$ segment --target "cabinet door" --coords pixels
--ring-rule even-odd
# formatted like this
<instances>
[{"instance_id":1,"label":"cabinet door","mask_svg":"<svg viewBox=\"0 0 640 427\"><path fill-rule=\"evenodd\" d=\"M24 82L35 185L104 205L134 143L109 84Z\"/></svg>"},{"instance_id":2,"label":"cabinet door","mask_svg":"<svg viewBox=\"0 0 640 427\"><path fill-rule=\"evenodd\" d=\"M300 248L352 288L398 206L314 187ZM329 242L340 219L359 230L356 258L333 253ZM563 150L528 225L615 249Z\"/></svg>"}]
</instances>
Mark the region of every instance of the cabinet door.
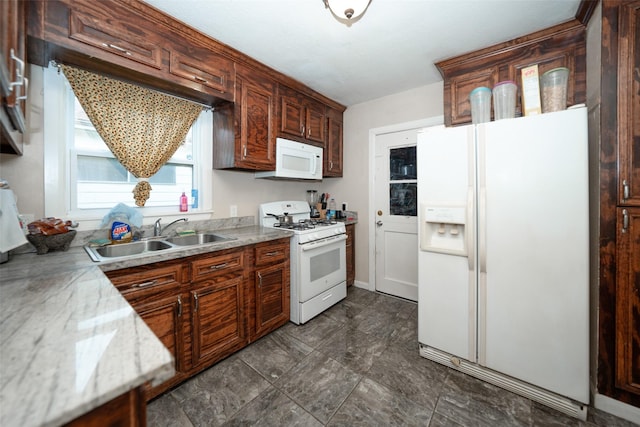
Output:
<instances>
[{"instance_id":1,"label":"cabinet door","mask_svg":"<svg viewBox=\"0 0 640 427\"><path fill-rule=\"evenodd\" d=\"M287 96L281 96L280 107L281 107L280 114L281 115L280 122L280 131L297 137L304 137L305 108L302 102L295 97Z\"/></svg>"},{"instance_id":2,"label":"cabinet door","mask_svg":"<svg viewBox=\"0 0 640 427\"><path fill-rule=\"evenodd\" d=\"M287 262L255 270L255 332L251 340L257 339L289 321L290 315L290 295L289 264Z\"/></svg>"},{"instance_id":3,"label":"cabinet door","mask_svg":"<svg viewBox=\"0 0 640 427\"><path fill-rule=\"evenodd\" d=\"M631 2L622 2L619 11L619 26L618 45L619 49L618 78L618 114L619 174L619 196L620 204L631 206L640 206L640 77L638 73L640 66L640 0Z\"/></svg>"},{"instance_id":4,"label":"cabinet door","mask_svg":"<svg viewBox=\"0 0 640 427\"><path fill-rule=\"evenodd\" d=\"M193 364L209 363L227 356L240 349L248 343L244 313L244 280L240 273L237 277L221 282L206 281L198 284L197 288L191 291L191 302L192 310L191 314L193 355Z\"/></svg>"},{"instance_id":5,"label":"cabinet door","mask_svg":"<svg viewBox=\"0 0 640 427\"><path fill-rule=\"evenodd\" d=\"M0 4L0 95L1 99L0 112L0 153L22 154L22 148L23 134L26 128L25 119L25 100L27 95L28 85L25 78L26 68L26 25L25 2L18 0L2 0Z\"/></svg>"},{"instance_id":6,"label":"cabinet door","mask_svg":"<svg viewBox=\"0 0 640 427\"><path fill-rule=\"evenodd\" d=\"M327 136L324 151L323 177L343 177L343 127L342 114L335 110L329 110L327 117Z\"/></svg>"},{"instance_id":7,"label":"cabinet door","mask_svg":"<svg viewBox=\"0 0 640 427\"><path fill-rule=\"evenodd\" d=\"M267 78L261 78L261 75L247 71L244 76L238 76L236 102L240 109L239 125L240 143L236 143L236 158L240 160L236 166L257 170L275 170L275 139L274 124L276 107L275 100L275 84Z\"/></svg>"},{"instance_id":8,"label":"cabinet door","mask_svg":"<svg viewBox=\"0 0 640 427\"><path fill-rule=\"evenodd\" d=\"M616 293L616 386L640 395L640 208L618 208L616 271L617 276Z\"/></svg>"},{"instance_id":9,"label":"cabinet door","mask_svg":"<svg viewBox=\"0 0 640 427\"><path fill-rule=\"evenodd\" d=\"M492 88L498 81L498 66L494 67L478 70L465 74L452 77L447 81L445 81L444 90L444 97L445 109L450 109L450 115L445 117L445 121L450 120L449 124L445 122L446 126L463 124L471 122L471 105L469 99L469 95L473 89L482 86Z\"/></svg>"},{"instance_id":10,"label":"cabinet door","mask_svg":"<svg viewBox=\"0 0 640 427\"><path fill-rule=\"evenodd\" d=\"M323 144L325 143L325 133L326 119L325 106L322 104L309 99L306 103L305 114L305 138L311 141Z\"/></svg>"},{"instance_id":11,"label":"cabinet door","mask_svg":"<svg viewBox=\"0 0 640 427\"><path fill-rule=\"evenodd\" d=\"M355 224L350 224L346 226L347 241L346 239L346 262L347 286L353 285L355 280Z\"/></svg>"}]
</instances>

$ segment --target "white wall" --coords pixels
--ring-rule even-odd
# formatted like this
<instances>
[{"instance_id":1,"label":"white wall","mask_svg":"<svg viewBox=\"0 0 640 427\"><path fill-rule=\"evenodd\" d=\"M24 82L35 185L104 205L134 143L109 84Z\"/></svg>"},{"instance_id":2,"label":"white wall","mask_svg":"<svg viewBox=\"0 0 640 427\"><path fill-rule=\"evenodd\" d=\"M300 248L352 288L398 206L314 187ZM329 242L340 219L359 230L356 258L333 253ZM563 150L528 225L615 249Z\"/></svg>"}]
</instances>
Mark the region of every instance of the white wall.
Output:
<instances>
[{"instance_id":1,"label":"white wall","mask_svg":"<svg viewBox=\"0 0 640 427\"><path fill-rule=\"evenodd\" d=\"M344 169L343 178L322 180L322 190L331 194L338 203L348 202L349 210L357 210L359 219L356 228L356 281L369 283L369 241L368 230L372 213L368 211L369 203L368 185L369 173L369 130L376 128L443 115L443 82L436 83L352 106L344 112Z\"/></svg>"}]
</instances>

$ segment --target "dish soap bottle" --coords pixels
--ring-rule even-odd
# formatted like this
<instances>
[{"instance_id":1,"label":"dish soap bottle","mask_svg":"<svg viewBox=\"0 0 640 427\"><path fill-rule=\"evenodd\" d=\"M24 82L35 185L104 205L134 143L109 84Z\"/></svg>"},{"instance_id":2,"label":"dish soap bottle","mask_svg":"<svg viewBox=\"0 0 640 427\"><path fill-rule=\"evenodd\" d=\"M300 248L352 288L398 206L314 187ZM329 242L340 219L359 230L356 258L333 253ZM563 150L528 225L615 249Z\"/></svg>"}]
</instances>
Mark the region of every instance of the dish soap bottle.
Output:
<instances>
[{"instance_id":1,"label":"dish soap bottle","mask_svg":"<svg viewBox=\"0 0 640 427\"><path fill-rule=\"evenodd\" d=\"M188 210L188 199L184 191L183 191L181 196L180 199L180 212L187 212Z\"/></svg>"},{"instance_id":2,"label":"dish soap bottle","mask_svg":"<svg viewBox=\"0 0 640 427\"><path fill-rule=\"evenodd\" d=\"M335 199L333 198L331 198L328 205L327 219L335 219L336 213L336 208L337 210Z\"/></svg>"}]
</instances>

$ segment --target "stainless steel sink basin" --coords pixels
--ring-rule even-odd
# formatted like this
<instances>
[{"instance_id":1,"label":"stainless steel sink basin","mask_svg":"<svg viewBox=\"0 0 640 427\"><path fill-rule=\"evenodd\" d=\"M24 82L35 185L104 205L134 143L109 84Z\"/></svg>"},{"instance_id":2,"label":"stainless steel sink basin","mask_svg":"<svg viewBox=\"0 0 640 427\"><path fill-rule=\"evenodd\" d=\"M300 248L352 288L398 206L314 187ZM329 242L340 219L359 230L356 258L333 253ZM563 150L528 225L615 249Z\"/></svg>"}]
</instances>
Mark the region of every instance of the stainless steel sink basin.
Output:
<instances>
[{"instance_id":1,"label":"stainless steel sink basin","mask_svg":"<svg viewBox=\"0 0 640 427\"><path fill-rule=\"evenodd\" d=\"M229 241L236 240L235 238L217 235L218 234L204 233L189 235L172 237L167 239L167 241L173 244L180 246L188 246Z\"/></svg>"},{"instance_id":2,"label":"stainless steel sink basin","mask_svg":"<svg viewBox=\"0 0 640 427\"><path fill-rule=\"evenodd\" d=\"M238 240L234 237L229 237L211 233L200 233L193 235L179 236L168 238L162 237L122 244L117 244L99 247L84 246L85 250L93 260L97 262L116 259L125 259L130 257L135 258L159 251L174 250L184 249L189 246L213 244L229 241Z\"/></svg>"},{"instance_id":3,"label":"stainless steel sink basin","mask_svg":"<svg viewBox=\"0 0 640 427\"><path fill-rule=\"evenodd\" d=\"M145 241L139 241L130 243L111 245L94 249L100 256L110 258L127 256L137 254L144 252L165 250L171 248L172 246L164 241L154 240L149 240Z\"/></svg>"}]
</instances>

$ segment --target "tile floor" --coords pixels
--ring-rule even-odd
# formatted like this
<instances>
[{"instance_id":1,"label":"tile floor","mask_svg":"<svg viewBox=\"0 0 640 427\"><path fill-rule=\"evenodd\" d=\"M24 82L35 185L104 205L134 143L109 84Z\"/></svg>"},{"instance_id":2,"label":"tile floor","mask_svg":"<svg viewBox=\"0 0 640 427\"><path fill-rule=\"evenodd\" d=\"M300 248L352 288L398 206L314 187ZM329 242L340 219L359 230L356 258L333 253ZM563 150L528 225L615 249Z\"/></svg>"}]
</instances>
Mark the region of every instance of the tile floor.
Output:
<instances>
[{"instance_id":1,"label":"tile floor","mask_svg":"<svg viewBox=\"0 0 640 427\"><path fill-rule=\"evenodd\" d=\"M302 326L288 324L149 403L147 419L150 426L315 426L629 426L634 424L590 408L588 422L576 420L524 398L420 357L417 342L417 304L350 286L348 298Z\"/></svg>"}]
</instances>

